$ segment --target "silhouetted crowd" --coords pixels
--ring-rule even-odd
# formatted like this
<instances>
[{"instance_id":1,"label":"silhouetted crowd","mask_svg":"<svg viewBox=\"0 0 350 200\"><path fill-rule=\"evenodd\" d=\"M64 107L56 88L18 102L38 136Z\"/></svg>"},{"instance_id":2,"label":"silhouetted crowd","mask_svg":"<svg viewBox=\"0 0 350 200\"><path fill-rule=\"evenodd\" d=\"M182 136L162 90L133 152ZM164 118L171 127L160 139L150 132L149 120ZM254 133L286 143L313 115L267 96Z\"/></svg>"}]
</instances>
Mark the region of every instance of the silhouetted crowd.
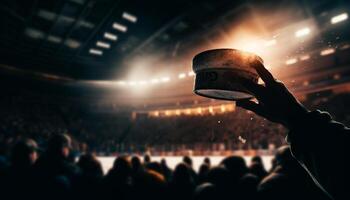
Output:
<instances>
[{"instance_id":1,"label":"silhouetted crowd","mask_svg":"<svg viewBox=\"0 0 350 200\"><path fill-rule=\"evenodd\" d=\"M67 134L55 134L48 140L46 149L41 149L33 139L22 139L15 142L7 155L0 155L0 177L1 199L17 199L24 198L29 199L33 198L38 199L172 199L176 200L183 199L193 200L220 199L307 199L327 199L314 184L311 179L294 158L286 145L279 148L273 161L273 167L268 172L264 167L261 157L257 156L253 157L249 167L243 158L238 156L231 156L224 158L218 166L212 166L210 158L205 158L198 172L193 167L191 158L187 156L183 157L183 161L173 169L168 168L165 158L160 162L152 161L151 156L145 155L142 161L138 156L131 157L122 155L117 156L111 169L104 175L100 161L93 154L85 153L78 156L73 155L71 139Z\"/></svg>"}]
</instances>

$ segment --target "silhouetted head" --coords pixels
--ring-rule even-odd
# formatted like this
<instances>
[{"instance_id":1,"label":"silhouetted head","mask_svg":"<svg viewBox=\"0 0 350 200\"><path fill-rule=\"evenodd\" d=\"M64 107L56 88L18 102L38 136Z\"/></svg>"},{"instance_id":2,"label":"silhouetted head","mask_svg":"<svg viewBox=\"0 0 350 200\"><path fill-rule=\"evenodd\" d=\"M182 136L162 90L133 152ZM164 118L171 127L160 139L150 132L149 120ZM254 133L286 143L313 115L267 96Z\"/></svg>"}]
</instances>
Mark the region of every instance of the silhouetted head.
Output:
<instances>
[{"instance_id":1,"label":"silhouetted head","mask_svg":"<svg viewBox=\"0 0 350 200\"><path fill-rule=\"evenodd\" d=\"M12 154L11 159L13 165L17 167L27 167L33 165L37 159L38 155L37 152L38 148L37 144L34 140L30 139L27 139L17 142L12 150Z\"/></svg>"},{"instance_id":2,"label":"silhouetted head","mask_svg":"<svg viewBox=\"0 0 350 200\"><path fill-rule=\"evenodd\" d=\"M49 156L65 158L68 158L70 152L71 144L71 138L66 134L55 134L49 139L48 146L48 152Z\"/></svg>"},{"instance_id":3,"label":"silhouetted head","mask_svg":"<svg viewBox=\"0 0 350 200\"><path fill-rule=\"evenodd\" d=\"M161 164L157 162L151 162L147 164L146 167L146 168L154 171L160 174L163 174L163 172Z\"/></svg>"},{"instance_id":4,"label":"silhouetted head","mask_svg":"<svg viewBox=\"0 0 350 200\"><path fill-rule=\"evenodd\" d=\"M219 197L217 191L216 186L210 183L204 183L198 186L197 186L194 192L194 200L213 200Z\"/></svg>"},{"instance_id":5,"label":"silhouetted head","mask_svg":"<svg viewBox=\"0 0 350 200\"><path fill-rule=\"evenodd\" d=\"M165 159L163 157L161 160L161 164L163 167L167 167L167 163Z\"/></svg>"},{"instance_id":6,"label":"silhouetted head","mask_svg":"<svg viewBox=\"0 0 350 200\"><path fill-rule=\"evenodd\" d=\"M132 168L135 172L136 171L140 170L142 166L140 158L138 156L134 156L131 158L131 162Z\"/></svg>"},{"instance_id":7,"label":"silhouetted head","mask_svg":"<svg viewBox=\"0 0 350 200\"><path fill-rule=\"evenodd\" d=\"M152 170L146 170L142 173L135 179L133 184L135 191L132 195L135 197L130 199L150 199L154 200L161 199L167 199L166 192L166 182L164 176L159 173Z\"/></svg>"},{"instance_id":8,"label":"silhouetted head","mask_svg":"<svg viewBox=\"0 0 350 200\"><path fill-rule=\"evenodd\" d=\"M258 199L256 195L257 195L257 189L259 182L260 181L258 177L252 174L248 173L240 178L239 181L239 189L238 196L242 197L238 199Z\"/></svg>"},{"instance_id":9,"label":"silhouetted head","mask_svg":"<svg viewBox=\"0 0 350 200\"><path fill-rule=\"evenodd\" d=\"M250 173L254 174L255 175L260 179L264 178L267 174L267 172L262 164L257 162L253 162L253 164L252 162L249 168Z\"/></svg>"},{"instance_id":10,"label":"silhouetted head","mask_svg":"<svg viewBox=\"0 0 350 200\"><path fill-rule=\"evenodd\" d=\"M210 167L211 166L211 162L210 159L211 158L205 157L203 161L203 163L208 165Z\"/></svg>"},{"instance_id":11,"label":"silhouetted head","mask_svg":"<svg viewBox=\"0 0 350 200\"><path fill-rule=\"evenodd\" d=\"M253 158L252 156L251 163L258 163L263 164L263 162L261 156L254 156Z\"/></svg>"},{"instance_id":12,"label":"silhouetted head","mask_svg":"<svg viewBox=\"0 0 350 200\"><path fill-rule=\"evenodd\" d=\"M238 156L230 156L221 161L221 163L230 173L231 178L233 178L235 182L236 181L249 171L248 170L245 160L242 157Z\"/></svg>"},{"instance_id":13,"label":"silhouetted head","mask_svg":"<svg viewBox=\"0 0 350 200\"><path fill-rule=\"evenodd\" d=\"M183 162L189 166L191 169L193 165L192 159L188 156L184 156L183 158Z\"/></svg>"},{"instance_id":14,"label":"silhouetted head","mask_svg":"<svg viewBox=\"0 0 350 200\"><path fill-rule=\"evenodd\" d=\"M199 169L198 175L199 177L199 181L202 183L206 181L207 180L207 176L210 169L210 167L206 164L202 164Z\"/></svg>"},{"instance_id":15,"label":"silhouetted head","mask_svg":"<svg viewBox=\"0 0 350 200\"><path fill-rule=\"evenodd\" d=\"M226 187L231 184L229 183L231 182L230 173L226 168L222 166L217 166L219 167L215 167L211 169L210 169L207 175L207 181L219 187Z\"/></svg>"},{"instance_id":16,"label":"silhouetted head","mask_svg":"<svg viewBox=\"0 0 350 200\"><path fill-rule=\"evenodd\" d=\"M83 173L84 174L88 176L98 177L102 177L103 175L102 165L101 164L94 155L90 154L87 154L80 156L78 163L77 163L78 165L81 169Z\"/></svg>"},{"instance_id":17,"label":"silhouetted head","mask_svg":"<svg viewBox=\"0 0 350 200\"><path fill-rule=\"evenodd\" d=\"M132 167L130 162L128 158L129 157L123 156L119 156L114 162L113 166L113 170L114 170L120 173L127 175L131 173Z\"/></svg>"},{"instance_id":18,"label":"silhouetted head","mask_svg":"<svg viewBox=\"0 0 350 200\"><path fill-rule=\"evenodd\" d=\"M145 154L143 160L144 164L146 165L146 164L151 162L151 158L149 154Z\"/></svg>"},{"instance_id":19,"label":"silhouetted head","mask_svg":"<svg viewBox=\"0 0 350 200\"><path fill-rule=\"evenodd\" d=\"M193 182L189 166L188 165L184 163L181 163L176 166L176 167L173 174L173 182L180 183L191 183Z\"/></svg>"}]
</instances>

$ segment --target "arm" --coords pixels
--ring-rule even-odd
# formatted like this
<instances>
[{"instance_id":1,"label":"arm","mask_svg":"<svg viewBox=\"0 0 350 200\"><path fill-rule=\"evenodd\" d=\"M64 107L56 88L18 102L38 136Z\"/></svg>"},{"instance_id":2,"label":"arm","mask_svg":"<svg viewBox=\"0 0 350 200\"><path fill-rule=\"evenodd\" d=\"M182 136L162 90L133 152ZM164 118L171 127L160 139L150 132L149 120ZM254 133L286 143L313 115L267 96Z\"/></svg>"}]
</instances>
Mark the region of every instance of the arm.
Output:
<instances>
[{"instance_id":1,"label":"arm","mask_svg":"<svg viewBox=\"0 0 350 200\"><path fill-rule=\"evenodd\" d=\"M260 64L255 64L255 68L266 85L260 85L249 82L243 82L244 86L256 96L258 103L249 100L239 101L237 105L252 111L272 121L282 124L287 127L290 131L286 139L290 145L293 155L308 172L311 176L316 184L326 193L330 196L336 199L343 199L346 195L350 200L348 192L345 192L345 178L347 175L345 159L348 151L345 145L349 140L350 130L345 127L341 124L332 120L329 114L324 112L316 111L309 112L288 90L282 83L274 79L271 73Z\"/></svg>"}]
</instances>

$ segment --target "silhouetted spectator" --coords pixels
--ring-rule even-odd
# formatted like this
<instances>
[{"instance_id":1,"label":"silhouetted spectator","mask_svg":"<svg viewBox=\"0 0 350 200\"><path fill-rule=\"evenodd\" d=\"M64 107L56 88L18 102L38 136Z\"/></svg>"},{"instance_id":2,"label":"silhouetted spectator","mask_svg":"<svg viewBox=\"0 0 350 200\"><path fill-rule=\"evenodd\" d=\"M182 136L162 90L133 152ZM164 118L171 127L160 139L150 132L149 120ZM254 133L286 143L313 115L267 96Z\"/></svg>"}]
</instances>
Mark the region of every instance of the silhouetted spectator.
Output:
<instances>
[{"instance_id":1,"label":"silhouetted spectator","mask_svg":"<svg viewBox=\"0 0 350 200\"><path fill-rule=\"evenodd\" d=\"M207 175L207 181L211 183L216 186L216 190L218 191L218 198L221 199L226 198L224 197L230 196L230 194L232 191L237 189L237 186L233 186L229 170L228 170L223 166L219 166L210 169ZM235 196L238 194L234 194Z\"/></svg>"},{"instance_id":2,"label":"silhouetted spectator","mask_svg":"<svg viewBox=\"0 0 350 200\"><path fill-rule=\"evenodd\" d=\"M52 136L48 142L47 150L38 160L35 164L34 169L38 179L39 186L44 192L39 194L44 198L46 193L50 193L50 196L58 198L66 197L72 195L75 186L79 179L80 175L80 169L73 163L69 162L68 158L70 150L71 144L71 139L68 135L62 134L58 134Z\"/></svg>"},{"instance_id":3,"label":"silhouetted spectator","mask_svg":"<svg viewBox=\"0 0 350 200\"><path fill-rule=\"evenodd\" d=\"M171 198L168 193L166 182L166 181L163 175L155 171L151 170L146 170L134 177L132 194L130 195L133 199L137 200L142 199L147 199L160 200L167 199Z\"/></svg>"},{"instance_id":4,"label":"silhouetted spectator","mask_svg":"<svg viewBox=\"0 0 350 200\"><path fill-rule=\"evenodd\" d=\"M176 166L176 167L173 174L173 178L170 184L170 198L174 200L183 199L191 199L195 186L196 185L192 175L191 174L191 170L187 164L181 163Z\"/></svg>"},{"instance_id":5,"label":"silhouetted spectator","mask_svg":"<svg viewBox=\"0 0 350 200\"><path fill-rule=\"evenodd\" d=\"M138 156L134 156L131 158L131 162L133 174L137 173L142 170L143 170L143 168L140 158Z\"/></svg>"},{"instance_id":6,"label":"silhouetted spectator","mask_svg":"<svg viewBox=\"0 0 350 200\"><path fill-rule=\"evenodd\" d=\"M161 164L158 162L154 161L149 163L146 165L146 168L154 171L162 175L164 175L163 172Z\"/></svg>"},{"instance_id":7,"label":"silhouetted spectator","mask_svg":"<svg viewBox=\"0 0 350 200\"><path fill-rule=\"evenodd\" d=\"M233 185L237 184L239 179L247 173L248 173L248 168L245 161L242 157L238 156L231 156L222 160L221 163L229 172L231 180Z\"/></svg>"},{"instance_id":8,"label":"silhouetted spectator","mask_svg":"<svg viewBox=\"0 0 350 200\"><path fill-rule=\"evenodd\" d=\"M121 156L117 158L116 159L113 165L112 169L109 170L103 181L102 187L103 191L101 194L102 194L104 198L110 198L112 197L120 199L127 199L131 193L132 189L132 167L128 157L122 156Z\"/></svg>"},{"instance_id":9,"label":"silhouetted spectator","mask_svg":"<svg viewBox=\"0 0 350 200\"><path fill-rule=\"evenodd\" d=\"M79 185L77 187L77 193L79 194L79 198L84 199L94 199L99 198L101 191L101 184L103 176L103 172L101 163L97 159L94 155L90 154L86 154L81 156L77 164L80 168L82 173L79 181Z\"/></svg>"},{"instance_id":10,"label":"silhouetted spectator","mask_svg":"<svg viewBox=\"0 0 350 200\"><path fill-rule=\"evenodd\" d=\"M264 199L257 195L257 187L259 183L260 179L255 175L251 174L247 174L240 178L239 183L239 188L237 192L237 197L238 199L251 200L255 200L260 198L262 199Z\"/></svg>"},{"instance_id":11,"label":"silhouetted spectator","mask_svg":"<svg viewBox=\"0 0 350 200\"><path fill-rule=\"evenodd\" d=\"M161 165L163 173L163 174L165 178L168 182L172 179L172 173L173 173L171 169L169 168L165 159L163 159L165 158L161 159Z\"/></svg>"},{"instance_id":12,"label":"silhouetted spectator","mask_svg":"<svg viewBox=\"0 0 350 200\"><path fill-rule=\"evenodd\" d=\"M273 172L265 178L263 179L258 188L258 194L260 198L265 199L273 200L282 199L288 200L297 199L327 199L320 189L315 186L312 181L307 174L302 168L294 157L292 157L289 147L285 146L280 148L276 154L276 159L277 165Z\"/></svg>"},{"instance_id":13,"label":"silhouetted spectator","mask_svg":"<svg viewBox=\"0 0 350 200\"><path fill-rule=\"evenodd\" d=\"M249 172L253 174L259 178L259 180L263 179L268 173L265 169L263 164L259 162L252 162L250 166L249 167Z\"/></svg>"},{"instance_id":14,"label":"silhouetted spectator","mask_svg":"<svg viewBox=\"0 0 350 200\"><path fill-rule=\"evenodd\" d=\"M151 156L149 154L145 154L143 160L143 164L146 165L151 162Z\"/></svg>"},{"instance_id":15,"label":"silhouetted spectator","mask_svg":"<svg viewBox=\"0 0 350 200\"><path fill-rule=\"evenodd\" d=\"M190 173L195 183L197 184L198 180L198 176L194 170L193 167L193 163L192 159L188 156L184 156L183 159L183 163L184 163L189 167Z\"/></svg>"},{"instance_id":16,"label":"silhouetted spectator","mask_svg":"<svg viewBox=\"0 0 350 200\"><path fill-rule=\"evenodd\" d=\"M211 167L211 162L209 157L205 157L203 161L204 164L208 165L208 167Z\"/></svg>"},{"instance_id":17,"label":"silhouetted spectator","mask_svg":"<svg viewBox=\"0 0 350 200\"><path fill-rule=\"evenodd\" d=\"M217 187L214 185L210 183L204 183L198 186L197 186L194 192L194 200L213 200L218 198L219 196L219 191L217 191Z\"/></svg>"},{"instance_id":18,"label":"silhouetted spectator","mask_svg":"<svg viewBox=\"0 0 350 200\"><path fill-rule=\"evenodd\" d=\"M202 164L199 169L198 176L198 182L199 184L203 183L207 181L207 176L210 169L210 167L206 164Z\"/></svg>"}]
</instances>

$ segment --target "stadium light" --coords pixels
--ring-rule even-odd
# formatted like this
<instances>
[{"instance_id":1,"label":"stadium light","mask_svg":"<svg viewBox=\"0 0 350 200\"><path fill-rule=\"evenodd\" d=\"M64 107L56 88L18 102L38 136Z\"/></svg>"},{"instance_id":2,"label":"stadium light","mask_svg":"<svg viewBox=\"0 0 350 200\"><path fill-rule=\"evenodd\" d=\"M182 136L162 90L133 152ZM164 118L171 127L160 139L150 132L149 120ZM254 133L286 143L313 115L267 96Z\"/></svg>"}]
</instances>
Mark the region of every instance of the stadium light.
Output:
<instances>
[{"instance_id":1,"label":"stadium light","mask_svg":"<svg viewBox=\"0 0 350 200\"><path fill-rule=\"evenodd\" d=\"M221 105L220 108L222 110L220 111L224 113L226 110L226 109L225 105Z\"/></svg>"},{"instance_id":2,"label":"stadium light","mask_svg":"<svg viewBox=\"0 0 350 200\"><path fill-rule=\"evenodd\" d=\"M49 35L47 38L47 40L53 43L61 43L62 42L62 38L52 35Z\"/></svg>"},{"instance_id":3,"label":"stadium light","mask_svg":"<svg viewBox=\"0 0 350 200\"><path fill-rule=\"evenodd\" d=\"M25 31L25 32L28 36L33 38L36 39L40 39L44 38L44 34L45 36L44 32L41 31L33 28L27 28Z\"/></svg>"},{"instance_id":4,"label":"stadium light","mask_svg":"<svg viewBox=\"0 0 350 200\"><path fill-rule=\"evenodd\" d=\"M133 23L136 23L137 21L137 17L127 12L123 12L122 17L123 18Z\"/></svg>"},{"instance_id":5,"label":"stadium light","mask_svg":"<svg viewBox=\"0 0 350 200\"><path fill-rule=\"evenodd\" d=\"M286 65L291 65L296 63L297 61L297 59L295 58L291 58L293 59L289 59L286 61Z\"/></svg>"},{"instance_id":6,"label":"stadium light","mask_svg":"<svg viewBox=\"0 0 350 200\"><path fill-rule=\"evenodd\" d=\"M265 41L264 45L268 47L269 46L273 46L277 44L277 41L274 39L266 41Z\"/></svg>"},{"instance_id":7,"label":"stadium light","mask_svg":"<svg viewBox=\"0 0 350 200\"><path fill-rule=\"evenodd\" d=\"M129 81L127 84L131 86L137 85L136 84L136 82L134 81Z\"/></svg>"},{"instance_id":8,"label":"stadium light","mask_svg":"<svg viewBox=\"0 0 350 200\"><path fill-rule=\"evenodd\" d=\"M90 55L91 54L98 55L103 55L103 51L97 49L93 49L93 48L89 50Z\"/></svg>"},{"instance_id":9,"label":"stadium light","mask_svg":"<svg viewBox=\"0 0 350 200\"><path fill-rule=\"evenodd\" d=\"M179 79L182 79L186 77L186 74L184 73L180 73L178 76Z\"/></svg>"},{"instance_id":10,"label":"stadium light","mask_svg":"<svg viewBox=\"0 0 350 200\"><path fill-rule=\"evenodd\" d=\"M339 48L342 50L345 50L350 48L350 44L345 44Z\"/></svg>"},{"instance_id":11,"label":"stadium light","mask_svg":"<svg viewBox=\"0 0 350 200\"><path fill-rule=\"evenodd\" d=\"M212 106L209 106L208 111L209 109L209 113L213 113L214 111Z\"/></svg>"},{"instance_id":12,"label":"stadium light","mask_svg":"<svg viewBox=\"0 0 350 200\"><path fill-rule=\"evenodd\" d=\"M127 31L127 27L126 26L116 22L114 22L112 27L117 30L121 32L126 32Z\"/></svg>"},{"instance_id":13,"label":"stadium light","mask_svg":"<svg viewBox=\"0 0 350 200\"><path fill-rule=\"evenodd\" d=\"M152 79L151 82L153 84L159 83L159 79Z\"/></svg>"},{"instance_id":14,"label":"stadium light","mask_svg":"<svg viewBox=\"0 0 350 200\"><path fill-rule=\"evenodd\" d=\"M171 79L168 77L164 77L160 80L163 82L167 82Z\"/></svg>"},{"instance_id":15,"label":"stadium light","mask_svg":"<svg viewBox=\"0 0 350 200\"><path fill-rule=\"evenodd\" d=\"M302 55L301 57L300 55L300 60L304 61L310 59L310 55Z\"/></svg>"},{"instance_id":16,"label":"stadium light","mask_svg":"<svg viewBox=\"0 0 350 200\"><path fill-rule=\"evenodd\" d=\"M80 46L80 42L76 41L78 40L71 39L67 38L69 39L66 39L64 43L65 43L65 45L69 47L74 49L79 47Z\"/></svg>"},{"instance_id":17,"label":"stadium light","mask_svg":"<svg viewBox=\"0 0 350 200\"><path fill-rule=\"evenodd\" d=\"M110 48L110 44L105 42L99 41L97 41L96 45L99 47L103 48L108 49Z\"/></svg>"},{"instance_id":18,"label":"stadium light","mask_svg":"<svg viewBox=\"0 0 350 200\"><path fill-rule=\"evenodd\" d=\"M329 55L335 53L335 49L334 48L330 48L328 49L322 50L320 53L321 56L324 56Z\"/></svg>"},{"instance_id":19,"label":"stadium light","mask_svg":"<svg viewBox=\"0 0 350 200\"><path fill-rule=\"evenodd\" d=\"M301 29L296 31L295 34L296 37L302 37L307 35L310 34L311 31L310 28L309 28L305 27L307 28L303 28Z\"/></svg>"},{"instance_id":20,"label":"stadium light","mask_svg":"<svg viewBox=\"0 0 350 200\"><path fill-rule=\"evenodd\" d=\"M194 76L196 74L192 71L190 71L189 73L188 71L188 76Z\"/></svg>"},{"instance_id":21,"label":"stadium light","mask_svg":"<svg viewBox=\"0 0 350 200\"><path fill-rule=\"evenodd\" d=\"M122 85L126 85L126 82L124 81L118 81L117 84Z\"/></svg>"},{"instance_id":22,"label":"stadium light","mask_svg":"<svg viewBox=\"0 0 350 200\"><path fill-rule=\"evenodd\" d=\"M343 13L338 15L337 15L331 18L331 24L335 24L340 22L343 21L347 20L348 19L348 15L347 13Z\"/></svg>"},{"instance_id":23,"label":"stadium light","mask_svg":"<svg viewBox=\"0 0 350 200\"><path fill-rule=\"evenodd\" d=\"M114 41L116 41L118 37L117 36L117 35L107 32L104 33L104 38Z\"/></svg>"},{"instance_id":24,"label":"stadium light","mask_svg":"<svg viewBox=\"0 0 350 200\"><path fill-rule=\"evenodd\" d=\"M147 81L141 80L142 81L138 81L137 84L140 85L144 85L148 83Z\"/></svg>"}]
</instances>

